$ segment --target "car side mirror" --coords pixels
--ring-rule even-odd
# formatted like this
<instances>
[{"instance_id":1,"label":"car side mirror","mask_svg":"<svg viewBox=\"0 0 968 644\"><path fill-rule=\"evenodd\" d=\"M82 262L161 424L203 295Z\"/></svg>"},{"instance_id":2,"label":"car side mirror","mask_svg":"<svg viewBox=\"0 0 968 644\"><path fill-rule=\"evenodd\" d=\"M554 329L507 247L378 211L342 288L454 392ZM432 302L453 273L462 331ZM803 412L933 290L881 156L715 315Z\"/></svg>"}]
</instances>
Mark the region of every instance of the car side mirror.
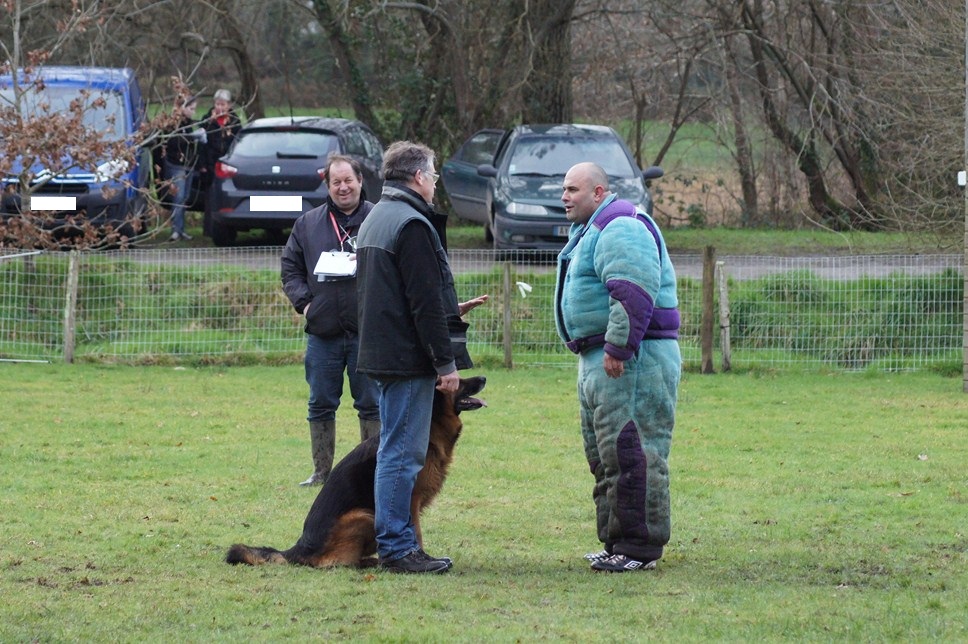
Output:
<instances>
[{"instance_id":1,"label":"car side mirror","mask_svg":"<svg viewBox=\"0 0 968 644\"><path fill-rule=\"evenodd\" d=\"M492 165L488 164L477 165L477 172L480 176L492 178L497 177L498 172L496 168Z\"/></svg>"},{"instance_id":2,"label":"car side mirror","mask_svg":"<svg viewBox=\"0 0 968 644\"><path fill-rule=\"evenodd\" d=\"M641 171L644 180L648 181L652 179L656 179L664 176L664 171L661 167L657 166L651 166Z\"/></svg>"}]
</instances>

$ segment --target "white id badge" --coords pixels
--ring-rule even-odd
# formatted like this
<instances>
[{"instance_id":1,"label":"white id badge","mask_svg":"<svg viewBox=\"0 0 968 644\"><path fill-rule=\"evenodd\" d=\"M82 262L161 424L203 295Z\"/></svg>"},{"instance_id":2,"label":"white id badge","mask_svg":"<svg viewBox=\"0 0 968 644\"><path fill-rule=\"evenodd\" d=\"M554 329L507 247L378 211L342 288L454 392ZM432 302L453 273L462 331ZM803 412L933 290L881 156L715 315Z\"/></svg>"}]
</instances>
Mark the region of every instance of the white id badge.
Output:
<instances>
[{"instance_id":1,"label":"white id badge","mask_svg":"<svg viewBox=\"0 0 968 644\"><path fill-rule=\"evenodd\" d=\"M314 274L318 276L322 282L326 277L350 277L355 276L357 267L356 254L352 253L337 251L326 251L321 254L314 269Z\"/></svg>"}]
</instances>

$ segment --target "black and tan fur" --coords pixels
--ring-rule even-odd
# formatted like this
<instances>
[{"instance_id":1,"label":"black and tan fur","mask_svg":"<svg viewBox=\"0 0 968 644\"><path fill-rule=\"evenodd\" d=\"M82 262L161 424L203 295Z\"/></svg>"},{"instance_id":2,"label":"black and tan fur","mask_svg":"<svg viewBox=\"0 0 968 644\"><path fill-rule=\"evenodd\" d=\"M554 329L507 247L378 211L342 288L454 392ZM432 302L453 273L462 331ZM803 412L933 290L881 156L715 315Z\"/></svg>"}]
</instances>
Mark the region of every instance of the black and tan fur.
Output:
<instances>
[{"instance_id":1,"label":"black and tan fur","mask_svg":"<svg viewBox=\"0 0 968 644\"><path fill-rule=\"evenodd\" d=\"M361 443L343 458L332 471L306 517L302 535L295 545L284 552L270 547L257 547L235 544L227 551L226 562L232 564L290 563L318 567L350 566L365 567L376 565L376 546L374 524L374 477L379 437L373 437ZM422 546L420 515L441 490L453 457L454 448L462 429L460 412L480 408L485 403L473 397L484 388L485 377L461 379L458 391L454 394L435 393L430 439L425 463L417 478L411 501L411 514L418 542Z\"/></svg>"}]
</instances>

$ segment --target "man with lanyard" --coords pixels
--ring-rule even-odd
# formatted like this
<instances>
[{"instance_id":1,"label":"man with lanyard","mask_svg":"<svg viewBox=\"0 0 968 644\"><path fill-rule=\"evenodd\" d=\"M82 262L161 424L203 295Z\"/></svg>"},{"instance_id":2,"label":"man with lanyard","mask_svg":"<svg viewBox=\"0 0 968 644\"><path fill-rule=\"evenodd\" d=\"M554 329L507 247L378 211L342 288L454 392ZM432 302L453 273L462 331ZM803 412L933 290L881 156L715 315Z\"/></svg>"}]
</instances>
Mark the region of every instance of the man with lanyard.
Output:
<instances>
[{"instance_id":1,"label":"man with lanyard","mask_svg":"<svg viewBox=\"0 0 968 644\"><path fill-rule=\"evenodd\" d=\"M335 417L342 393L345 371L359 419L361 441L380 434L379 393L373 380L357 371L358 341L356 274L316 276L314 270L321 255L330 252L355 253L355 235L374 204L363 199L362 170L358 162L350 157L334 154L328 158L325 174L329 195L324 205L305 213L295 222L281 259L283 289L296 311L305 316L307 345L304 362L306 380L309 386L308 413L314 471L301 485L312 486L324 483L333 465L335 448Z\"/></svg>"}]
</instances>

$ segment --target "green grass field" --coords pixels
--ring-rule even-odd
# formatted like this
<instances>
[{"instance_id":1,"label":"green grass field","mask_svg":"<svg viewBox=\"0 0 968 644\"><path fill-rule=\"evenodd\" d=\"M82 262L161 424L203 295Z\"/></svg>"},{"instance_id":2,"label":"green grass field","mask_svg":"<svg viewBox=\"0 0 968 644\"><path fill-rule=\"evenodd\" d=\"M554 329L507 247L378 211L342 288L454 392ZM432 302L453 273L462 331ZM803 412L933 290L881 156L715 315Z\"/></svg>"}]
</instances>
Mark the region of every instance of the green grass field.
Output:
<instances>
[{"instance_id":1,"label":"green grass field","mask_svg":"<svg viewBox=\"0 0 968 644\"><path fill-rule=\"evenodd\" d=\"M658 571L623 575L592 574L580 556L596 548L588 471L580 453L573 369L489 371L484 410L468 412L448 484L422 522L428 551L455 559L453 572L429 578L350 570L324 571L284 566L230 567L221 560L232 542L290 547L316 492L296 486L310 470L302 366L205 369L0 363L2 483L0 502L0 641L228 642L302 640L425 641L965 641L968 637L968 537L965 532L968 398L959 379L922 374L751 373L684 377L672 453L673 537ZM349 408L339 414L338 455L349 450L357 429Z\"/></svg>"}]
</instances>

